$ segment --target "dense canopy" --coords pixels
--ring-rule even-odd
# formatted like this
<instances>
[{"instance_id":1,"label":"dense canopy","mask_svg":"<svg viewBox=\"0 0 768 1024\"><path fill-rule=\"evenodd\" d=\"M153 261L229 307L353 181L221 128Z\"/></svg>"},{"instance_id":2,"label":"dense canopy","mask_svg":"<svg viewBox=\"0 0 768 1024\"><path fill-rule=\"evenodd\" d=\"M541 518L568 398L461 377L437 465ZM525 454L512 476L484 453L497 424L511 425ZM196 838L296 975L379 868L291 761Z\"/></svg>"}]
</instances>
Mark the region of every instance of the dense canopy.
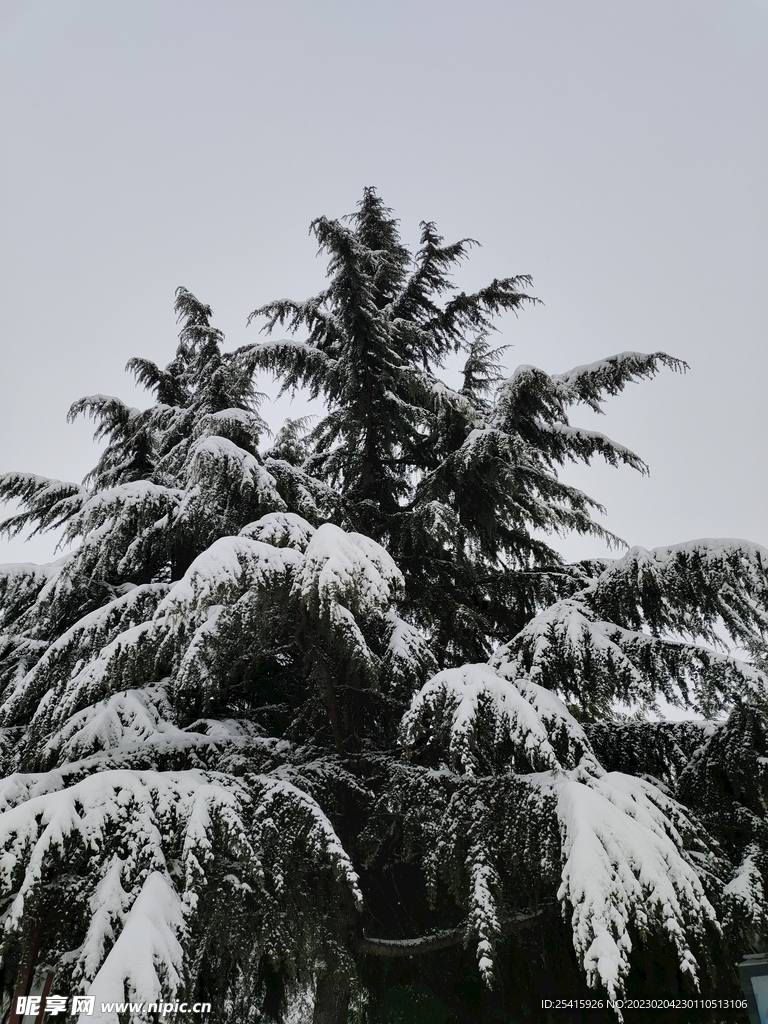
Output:
<instances>
[{"instance_id":1,"label":"dense canopy","mask_svg":"<svg viewBox=\"0 0 768 1024\"><path fill-rule=\"evenodd\" d=\"M446 244L432 223L423 223L418 253L403 247L395 218L371 188L354 213L345 223L320 217L311 227L328 262L328 287L310 300L271 302L255 312L268 337L229 352L207 306L181 287L175 301L181 327L176 355L165 369L138 357L128 367L154 400L141 411L103 394L80 399L71 412L93 417L102 454L82 485L13 472L0 477L0 497L17 503L5 532L58 530L66 552L52 564L0 566L0 948L5 999L54 970L57 990L96 996L96 1021L153 1020L148 1009L99 1010L104 1002L207 1001L212 1021L298 1020L303 1006L315 1022L527 1020L544 993L614 998L643 984L664 993L737 993L733 964L766 935L768 864L765 642L768 634L768 551L742 541L696 541L568 565L555 548L567 530L614 539L594 518L601 506L561 478L562 467L597 457L645 471L641 458L603 434L570 423L579 404L598 409L630 382L685 365L665 353L620 353L554 375L526 365L505 376L491 340L495 315L535 304L527 276L498 279L474 294L457 290L451 277L473 243ZM323 399L326 412L314 426L291 420L271 439L259 411L258 371ZM463 385L455 390L439 378L446 357L464 358ZM697 721L660 721L658 698L696 712Z\"/></svg>"}]
</instances>

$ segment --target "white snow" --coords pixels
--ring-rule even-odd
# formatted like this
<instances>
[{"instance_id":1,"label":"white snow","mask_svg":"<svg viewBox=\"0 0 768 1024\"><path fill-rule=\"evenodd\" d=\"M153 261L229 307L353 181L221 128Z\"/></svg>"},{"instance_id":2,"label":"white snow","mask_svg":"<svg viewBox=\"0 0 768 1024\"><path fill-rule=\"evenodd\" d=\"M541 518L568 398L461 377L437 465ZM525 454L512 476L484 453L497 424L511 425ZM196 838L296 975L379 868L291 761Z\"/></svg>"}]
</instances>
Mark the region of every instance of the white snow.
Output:
<instances>
[{"instance_id":1,"label":"white snow","mask_svg":"<svg viewBox=\"0 0 768 1024\"><path fill-rule=\"evenodd\" d=\"M516 752L525 759L534 771L547 769L560 770L578 763L595 770L597 765L582 729L555 695L526 680L519 683L503 677L485 663L441 671L429 681L414 698L402 724L403 741L406 747L416 745L424 734L441 734L440 715L448 719L449 745L445 755L467 775L477 774L481 755L505 740L511 741ZM552 743L552 735L556 735L564 752L565 764L561 760Z\"/></svg>"},{"instance_id":2,"label":"white snow","mask_svg":"<svg viewBox=\"0 0 768 1024\"><path fill-rule=\"evenodd\" d=\"M304 552L316 531L305 519L293 513L283 512L273 512L262 517L258 520L245 526L240 532L239 536L281 547L288 546Z\"/></svg>"},{"instance_id":3,"label":"white snow","mask_svg":"<svg viewBox=\"0 0 768 1024\"><path fill-rule=\"evenodd\" d=\"M95 997L94 1015L81 1014L77 1024L120 1024L117 1012L101 1013L102 1002L121 1002L126 999L137 1002L171 1001L182 981L183 950L179 940L185 930L182 902L165 875L157 870L149 874L127 915L116 940L86 993ZM108 880L114 884L114 876Z\"/></svg>"},{"instance_id":4,"label":"white snow","mask_svg":"<svg viewBox=\"0 0 768 1024\"><path fill-rule=\"evenodd\" d=\"M377 609L384 609L403 583L402 575L392 559L382 546L361 534L349 533L330 523L323 523L312 537L306 551L303 565L297 577L297 586L303 598L322 614L328 614L333 605L346 607L353 616L362 617Z\"/></svg>"},{"instance_id":5,"label":"white snow","mask_svg":"<svg viewBox=\"0 0 768 1024\"><path fill-rule=\"evenodd\" d=\"M156 619L166 616L182 618L193 609L202 612L212 605L223 604L245 590L274 583L277 578L282 578L304 562L301 553L290 548L277 548L270 544L241 537L225 537L216 541L194 561L181 580L175 584L157 610Z\"/></svg>"},{"instance_id":6,"label":"white snow","mask_svg":"<svg viewBox=\"0 0 768 1024\"><path fill-rule=\"evenodd\" d=\"M717 914L709 901L695 869L683 853L681 838L669 815L685 816L672 800L641 779L610 772L601 777L582 780L553 775L551 785L558 798L557 811L562 834L563 868L558 898L569 908L574 944L590 985L603 985L613 999L619 997L630 968L630 921L640 932L651 931L665 935L676 951L681 971L698 984L698 964L690 946L689 936L703 935L706 925L718 930Z\"/></svg>"}]
</instances>

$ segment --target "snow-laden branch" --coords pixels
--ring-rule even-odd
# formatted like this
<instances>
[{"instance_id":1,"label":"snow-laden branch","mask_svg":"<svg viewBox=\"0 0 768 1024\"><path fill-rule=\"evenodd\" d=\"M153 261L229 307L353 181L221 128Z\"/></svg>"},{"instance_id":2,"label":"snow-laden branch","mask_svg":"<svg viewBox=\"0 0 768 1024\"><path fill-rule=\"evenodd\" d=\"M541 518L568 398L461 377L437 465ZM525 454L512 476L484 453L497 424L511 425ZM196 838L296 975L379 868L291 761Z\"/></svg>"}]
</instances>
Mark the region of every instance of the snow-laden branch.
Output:
<instances>
[{"instance_id":1,"label":"snow-laden branch","mask_svg":"<svg viewBox=\"0 0 768 1024\"><path fill-rule=\"evenodd\" d=\"M466 943L471 930L468 921L459 926L408 939L386 939L365 936L357 942L357 948L361 954L386 958L394 958L419 955L437 951ZM512 917L502 919L499 924L499 934L507 935L533 927L546 916L551 916L557 909L556 905L549 905L527 914L518 914Z\"/></svg>"}]
</instances>

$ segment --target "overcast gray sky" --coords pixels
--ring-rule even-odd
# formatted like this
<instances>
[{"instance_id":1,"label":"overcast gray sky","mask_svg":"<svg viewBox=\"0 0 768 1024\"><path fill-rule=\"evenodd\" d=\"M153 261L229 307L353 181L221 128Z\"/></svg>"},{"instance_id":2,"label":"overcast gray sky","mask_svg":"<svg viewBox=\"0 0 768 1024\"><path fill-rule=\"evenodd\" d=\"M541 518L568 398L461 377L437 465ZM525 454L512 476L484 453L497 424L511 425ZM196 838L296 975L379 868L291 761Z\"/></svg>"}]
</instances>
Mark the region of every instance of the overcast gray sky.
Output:
<instances>
[{"instance_id":1,"label":"overcast gray sky","mask_svg":"<svg viewBox=\"0 0 768 1024\"><path fill-rule=\"evenodd\" d=\"M570 476L607 506L606 525L632 543L652 546L703 536L747 537L768 545L768 354L765 294L768 249L768 0L527 0L378 0L269 0L129 0L0 0L0 106L2 110L0 328L0 468L79 480L96 459L89 423L65 424L70 402L85 394L105 391L142 404L122 368L133 354L167 362L175 347L174 290L181 283L209 303L231 346L258 339L245 320L252 309L280 295L303 298L321 288L325 268L306 229L314 216L350 213L365 185L373 184L401 219L404 238L415 243L420 219L433 219L449 240L469 234L483 242L457 280L468 288L502 275L529 272L543 304L501 324L510 366L532 362L554 372L625 349L670 351L691 364L687 376L666 373L609 402L599 426L649 461L651 477L595 467ZM49 557L45 542L0 544L0 561ZM567 542L572 556L596 552L587 541ZM267 419L279 422L286 409L265 408ZM583 411L574 420L592 426L594 417Z\"/></svg>"}]
</instances>

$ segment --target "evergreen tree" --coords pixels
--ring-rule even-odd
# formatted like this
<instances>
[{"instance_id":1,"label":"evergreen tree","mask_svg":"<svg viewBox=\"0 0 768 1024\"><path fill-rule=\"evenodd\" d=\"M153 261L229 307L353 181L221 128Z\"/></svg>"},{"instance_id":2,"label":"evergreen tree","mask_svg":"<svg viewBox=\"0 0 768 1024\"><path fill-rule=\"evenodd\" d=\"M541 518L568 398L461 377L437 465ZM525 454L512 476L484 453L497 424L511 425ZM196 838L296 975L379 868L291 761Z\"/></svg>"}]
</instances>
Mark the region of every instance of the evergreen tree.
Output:
<instances>
[{"instance_id":1,"label":"evergreen tree","mask_svg":"<svg viewBox=\"0 0 768 1024\"><path fill-rule=\"evenodd\" d=\"M12 988L20 951L40 931L41 956L58 967L62 986L90 987L99 1000L146 999L181 991L214 1003L214 1019L256 1011L270 976L309 986L329 940L322 926L346 900L352 913L360 900L356 873L326 813L344 798L360 803L366 792L332 752L358 734L377 733L381 705L404 700L433 665L422 639L391 607L402 578L387 552L365 536L344 532L328 521L335 494L286 459L290 426L266 457L257 448L264 427L242 353L222 353L222 334L209 326L210 310L181 288L175 305L183 323L176 358L163 372L145 359L128 364L158 400L146 411L129 410L116 399L93 395L72 407L93 414L108 445L82 488L11 472L0 480L2 496L22 501L22 510L5 522L6 531L64 525L64 540L80 544L51 566L9 566L2 569L2 712L8 882L4 932L6 983ZM359 694L340 708L333 682Z\"/></svg>"},{"instance_id":2,"label":"evergreen tree","mask_svg":"<svg viewBox=\"0 0 768 1024\"><path fill-rule=\"evenodd\" d=\"M653 375L661 364L682 370L684 364L664 354L627 353L555 376L524 366L503 383L498 368L500 353L488 343L494 316L537 301L524 290L532 283L527 275L498 279L473 294L457 291L450 276L474 243L470 238L446 245L432 222L422 223L420 249L413 257L400 242L397 220L370 187L347 225L321 217L311 225L322 252L329 254L328 288L302 303L285 299L265 305L251 315L265 317L268 334L281 324L293 332L305 327L307 339L269 340L250 349L252 364L273 370L287 390L305 385L312 397L322 396L330 410L309 436L312 452L304 467L340 490L344 521L385 545L406 576L405 608L432 639L442 666L487 657L495 645L515 634L535 609L557 593L566 570L557 552L540 535L573 531L617 540L593 519L599 504L558 478L557 467L601 456L614 466L622 462L644 471L639 457L600 433L570 426L567 409L581 402L600 412L602 397L617 394L630 381ZM436 373L451 352L464 353L463 385L454 391Z\"/></svg>"},{"instance_id":3,"label":"evergreen tree","mask_svg":"<svg viewBox=\"0 0 768 1024\"><path fill-rule=\"evenodd\" d=\"M310 338L225 350L208 308L182 288L176 295L182 328L175 358L164 370L142 359L128 365L156 399L145 411L96 395L72 407L93 416L106 448L82 486L13 473L0 478L0 496L20 503L6 531L58 529L74 549L50 565L0 567L0 951L6 1000L26 967L55 968L57 991L91 991L100 1002L211 1001L210 1021L281 1020L291 999L310 992L315 1024L389 1020L402 1019L515 1020L545 991L618 996L652 974L660 993L733 990L731 963L766 934L768 838L765 831L766 677L759 660L768 627L768 552L741 542L699 542L568 565L532 530L600 532L592 500L558 480L558 467L596 455L643 469L640 459L605 436L570 425L567 410L581 402L596 408L631 380L679 363L665 355L622 354L556 376L525 366L503 380L487 337L494 313L523 304L525 278L502 279L474 296L451 292L448 272L469 243L446 246L429 224L413 260L399 241L395 220L369 189L350 227L321 219L314 229L331 258L331 285L316 300L267 306L268 325L307 326ZM253 372L258 365L276 368L288 388L304 383L327 400L328 414L314 429L289 421L265 452ZM649 710L659 695L694 708L710 721L674 724L626 718L626 707ZM465 352L464 386L456 392L440 382L435 369L453 347ZM757 654L749 663L717 648L723 624L733 641ZM153 1018L144 1010L122 1014L138 1022Z\"/></svg>"}]
</instances>

